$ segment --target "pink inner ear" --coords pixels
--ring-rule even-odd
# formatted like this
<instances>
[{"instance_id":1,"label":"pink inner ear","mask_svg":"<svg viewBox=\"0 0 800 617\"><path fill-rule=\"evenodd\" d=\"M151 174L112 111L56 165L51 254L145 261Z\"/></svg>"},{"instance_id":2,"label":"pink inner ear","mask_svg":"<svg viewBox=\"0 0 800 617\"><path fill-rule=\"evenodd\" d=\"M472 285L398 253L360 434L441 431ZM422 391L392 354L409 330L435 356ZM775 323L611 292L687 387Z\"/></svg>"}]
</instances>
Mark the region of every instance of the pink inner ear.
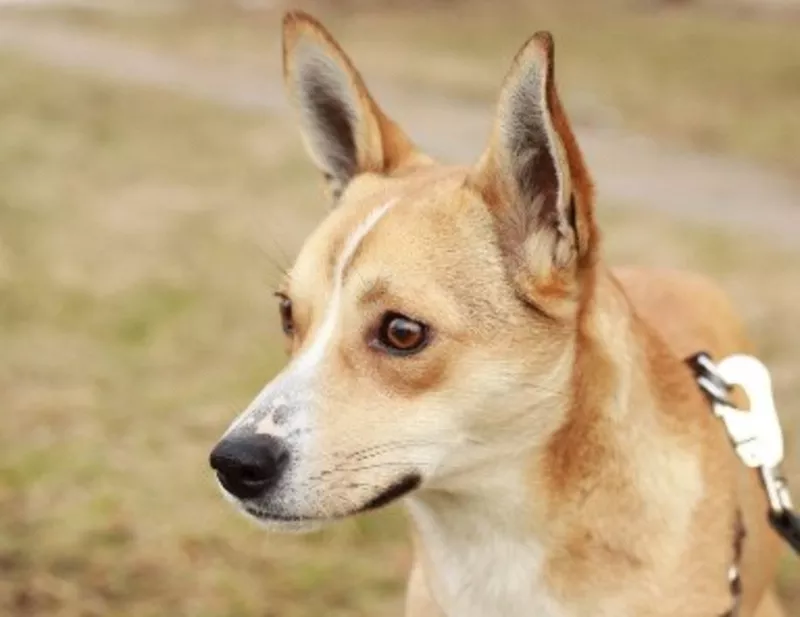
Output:
<instances>
[{"instance_id":1,"label":"pink inner ear","mask_svg":"<svg viewBox=\"0 0 800 617\"><path fill-rule=\"evenodd\" d=\"M571 272L575 263L585 263L597 236L593 220L591 186L582 158L557 94L554 78L554 48L549 33L539 33L527 42L517 55L501 90L492 137L488 148L471 177L471 181L482 194L495 220L500 241L516 282L526 288L533 279L552 279L551 291L560 290L556 295L571 296Z\"/></svg>"},{"instance_id":2,"label":"pink inner ear","mask_svg":"<svg viewBox=\"0 0 800 617\"><path fill-rule=\"evenodd\" d=\"M301 13L288 20L284 37L284 56L286 83L295 109L299 116L305 145L315 163L328 180L335 198L356 174L367 172L389 173L410 162L419 163L430 161L419 153L402 130L382 112L367 90L362 78L342 49L322 26L312 18Z\"/></svg>"},{"instance_id":3,"label":"pink inner ear","mask_svg":"<svg viewBox=\"0 0 800 617\"><path fill-rule=\"evenodd\" d=\"M500 176L497 180L506 184L506 195L515 201L515 209L526 230L559 226L559 219L566 213L559 211L564 208L560 201L565 173L559 167L561 163L556 151L558 138L550 119L546 89L550 83L546 67L542 66L539 50L528 50L539 43L532 39L518 56L504 84L498 106L494 137L490 149Z\"/></svg>"},{"instance_id":4,"label":"pink inner ear","mask_svg":"<svg viewBox=\"0 0 800 617\"><path fill-rule=\"evenodd\" d=\"M358 165L356 139L356 111L352 95L346 92L343 82L346 78L332 60L319 57L308 58L299 68L296 85L303 123L314 150L325 173L344 184L356 173Z\"/></svg>"}]
</instances>

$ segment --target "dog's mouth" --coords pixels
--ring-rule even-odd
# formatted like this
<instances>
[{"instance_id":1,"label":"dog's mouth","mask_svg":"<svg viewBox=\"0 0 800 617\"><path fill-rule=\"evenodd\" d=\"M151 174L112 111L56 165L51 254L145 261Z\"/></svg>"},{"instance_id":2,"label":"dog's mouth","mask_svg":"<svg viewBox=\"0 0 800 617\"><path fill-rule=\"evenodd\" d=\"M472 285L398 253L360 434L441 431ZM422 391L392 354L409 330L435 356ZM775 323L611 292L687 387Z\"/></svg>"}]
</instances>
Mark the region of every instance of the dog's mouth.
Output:
<instances>
[{"instance_id":1,"label":"dog's mouth","mask_svg":"<svg viewBox=\"0 0 800 617\"><path fill-rule=\"evenodd\" d=\"M239 503L238 507L241 512L269 531L283 533L298 533L300 534L312 532L318 530L334 519L328 518L324 519L318 518L288 515L269 512L257 507L243 503Z\"/></svg>"},{"instance_id":2,"label":"dog's mouth","mask_svg":"<svg viewBox=\"0 0 800 617\"><path fill-rule=\"evenodd\" d=\"M382 491L363 505L351 511L338 514L329 514L323 517L295 515L284 512L276 512L257 504L251 502L238 500L236 505L248 515L267 526L282 527L301 530L314 528L358 514L383 508L409 494L420 486L422 479L419 474L414 473L405 475Z\"/></svg>"},{"instance_id":3,"label":"dog's mouth","mask_svg":"<svg viewBox=\"0 0 800 617\"><path fill-rule=\"evenodd\" d=\"M271 512L250 504L242 503L241 506L244 511L252 517L264 522L287 523L312 524L320 524L332 519L326 518L327 519L282 514Z\"/></svg>"},{"instance_id":4,"label":"dog's mouth","mask_svg":"<svg viewBox=\"0 0 800 617\"><path fill-rule=\"evenodd\" d=\"M404 476L376 496L359 509L358 512L364 512L381 508L405 496L419 487L422 481L421 475L414 473Z\"/></svg>"}]
</instances>

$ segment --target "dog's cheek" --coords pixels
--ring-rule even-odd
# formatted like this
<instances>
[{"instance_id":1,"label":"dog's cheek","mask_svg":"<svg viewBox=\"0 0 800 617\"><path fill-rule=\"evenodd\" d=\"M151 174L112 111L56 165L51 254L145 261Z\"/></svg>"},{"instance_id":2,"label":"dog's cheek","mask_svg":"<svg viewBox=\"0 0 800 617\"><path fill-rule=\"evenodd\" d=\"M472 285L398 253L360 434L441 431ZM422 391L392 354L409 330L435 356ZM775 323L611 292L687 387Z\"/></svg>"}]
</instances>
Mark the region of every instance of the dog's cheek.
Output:
<instances>
[{"instance_id":1,"label":"dog's cheek","mask_svg":"<svg viewBox=\"0 0 800 617\"><path fill-rule=\"evenodd\" d=\"M450 376L449 363L449 350L438 344L422 351L417 355L401 357L394 356L383 350L364 345L339 347L335 374L339 377L338 381L347 380L359 382L357 388L363 388L367 380L377 394L413 399L442 387Z\"/></svg>"},{"instance_id":2,"label":"dog's cheek","mask_svg":"<svg viewBox=\"0 0 800 617\"><path fill-rule=\"evenodd\" d=\"M407 399L416 399L423 396L427 393L442 389L446 384L450 375L448 368L447 358L440 354L435 356L412 358L382 358L377 365L378 378L383 386L394 395Z\"/></svg>"}]
</instances>

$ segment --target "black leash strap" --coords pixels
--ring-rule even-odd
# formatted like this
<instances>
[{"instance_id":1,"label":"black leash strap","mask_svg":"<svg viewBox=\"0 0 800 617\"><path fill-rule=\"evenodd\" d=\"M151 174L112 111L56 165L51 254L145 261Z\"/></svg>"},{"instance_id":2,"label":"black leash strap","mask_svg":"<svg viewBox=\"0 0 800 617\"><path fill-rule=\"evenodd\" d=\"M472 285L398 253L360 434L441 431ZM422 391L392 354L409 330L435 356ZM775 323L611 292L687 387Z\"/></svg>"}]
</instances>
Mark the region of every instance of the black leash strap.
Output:
<instances>
[{"instance_id":1,"label":"black leash strap","mask_svg":"<svg viewBox=\"0 0 800 617\"><path fill-rule=\"evenodd\" d=\"M769 516L770 523L777 533L791 546L796 554L800 555L800 517L797 513L784 510L781 512L770 511Z\"/></svg>"}]
</instances>

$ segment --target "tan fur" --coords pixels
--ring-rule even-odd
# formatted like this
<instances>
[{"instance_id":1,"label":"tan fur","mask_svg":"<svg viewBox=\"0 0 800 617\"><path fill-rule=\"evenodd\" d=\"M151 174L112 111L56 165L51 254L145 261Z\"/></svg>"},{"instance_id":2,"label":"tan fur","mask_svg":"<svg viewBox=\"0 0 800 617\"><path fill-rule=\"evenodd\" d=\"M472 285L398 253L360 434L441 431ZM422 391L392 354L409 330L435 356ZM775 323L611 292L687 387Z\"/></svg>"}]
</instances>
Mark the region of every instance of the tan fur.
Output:
<instances>
[{"instance_id":1,"label":"tan fur","mask_svg":"<svg viewBox=\"0 0 800 617\"><path fill-rule=\"evenodd\" d=\"M286 17L284 47L287 84L312 158L322 170L343 169L334 209L306 242L282 289L294 305L295 331L288 344L295 360L278 380L302 379L311 396L292 407L303 419L302 463L276 499L285 514L318 522L350 515L402 473L419 473L423 485L406 499L414 526L416 560L408 586L408 617L512 617L534 614L544 617L718 617L731 608L727 571L733 560L735 512L741 508L747 532L742 567L745 596L741 617L781 615L770 589L780 543L767 526L765 498L755 476L736 459L722 425L713 415L682 359L702 349L719 357L752 349L730 304L716 287L694 274L639 269L609 270L603 263L591 181L555 89L553 41L547 33L536 34L519 52L504 84L489 147L473 168L436 165L378 108L349 59L317 21L297 11ZM385 312L400 313L431 326L434 338L422 352L399 359L371 344ZM325 107L309 93L301 64L318 53L333 67ZM251 410L263 414L289 399L284 391L256 400ZM354 150L338 149L349 136L334 122L339 111L351 114ZM340 256L355 236L358 242L344 264ZM281 431L266 419L258 432Z\"/></svg>"}]
</instances>

